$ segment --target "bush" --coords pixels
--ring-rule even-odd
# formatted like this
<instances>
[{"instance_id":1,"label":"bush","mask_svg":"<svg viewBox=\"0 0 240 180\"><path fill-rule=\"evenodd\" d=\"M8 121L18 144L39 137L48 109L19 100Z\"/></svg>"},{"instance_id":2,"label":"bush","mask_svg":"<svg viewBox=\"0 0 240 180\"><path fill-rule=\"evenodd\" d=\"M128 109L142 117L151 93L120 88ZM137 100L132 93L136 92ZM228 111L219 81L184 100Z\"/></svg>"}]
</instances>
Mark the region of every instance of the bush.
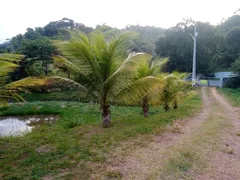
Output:
<instances>
[{"instance_id":1,"label":"bush","mask_svg":"<svg viewBox=\"0 0 240 180\"><path fill-rule=\"evenodd\" d=\"M240 76L238 77L229 79L225 86L225 87L232 88L237 89L235 88L240 88Z\"/></svg>"}]
</instances>

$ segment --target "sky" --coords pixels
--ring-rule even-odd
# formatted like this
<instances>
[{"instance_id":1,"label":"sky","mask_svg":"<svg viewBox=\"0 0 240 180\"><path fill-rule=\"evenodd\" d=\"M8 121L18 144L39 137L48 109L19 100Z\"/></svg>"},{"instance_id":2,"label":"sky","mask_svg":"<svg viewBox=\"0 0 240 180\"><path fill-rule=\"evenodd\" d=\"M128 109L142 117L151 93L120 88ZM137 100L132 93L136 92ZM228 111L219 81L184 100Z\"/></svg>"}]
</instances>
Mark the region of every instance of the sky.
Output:
<instances>
[{"instance_id":1,"label":"sky","mask_svg":"<svg viewBox=\"0 0 240 180\"><path fill-rule=\"evenodd\" d=\"M174 26L185 18L191 18L196 21L209 22L215 25L221 22L222 19L230 17L234 12L240 8L240 0L159 0L1 0L0 5L0 43L18 34L25 32L28 27L34 28L35 27L43 27L51 21L56 21L61 19L64 17L72 19L76 22L86 24L84 25L94 27L99 24L104 24L119 28L123 28L130 24L134 25L138 24L143 26L147 25L168 28Z\"/></svg>"}]
</instances>

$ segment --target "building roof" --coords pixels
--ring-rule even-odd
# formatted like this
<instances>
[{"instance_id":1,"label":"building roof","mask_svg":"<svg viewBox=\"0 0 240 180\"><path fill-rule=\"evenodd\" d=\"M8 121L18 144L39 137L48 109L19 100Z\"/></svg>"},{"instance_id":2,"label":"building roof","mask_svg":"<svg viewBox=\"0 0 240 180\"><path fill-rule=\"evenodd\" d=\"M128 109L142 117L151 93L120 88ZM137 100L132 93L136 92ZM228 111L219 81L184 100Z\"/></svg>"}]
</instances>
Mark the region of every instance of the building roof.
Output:
<instances>
[{"instance_id":1,"label":"building roof","mask_svg":"<svg viewBox=\"0 0 240 180\"><path fill-rule=\"evenodd\" d=\"M214 72L215 78L222 78L235 77L238 75L232 72L216 72L215 74Z\"/></svg>"}]
</instances>

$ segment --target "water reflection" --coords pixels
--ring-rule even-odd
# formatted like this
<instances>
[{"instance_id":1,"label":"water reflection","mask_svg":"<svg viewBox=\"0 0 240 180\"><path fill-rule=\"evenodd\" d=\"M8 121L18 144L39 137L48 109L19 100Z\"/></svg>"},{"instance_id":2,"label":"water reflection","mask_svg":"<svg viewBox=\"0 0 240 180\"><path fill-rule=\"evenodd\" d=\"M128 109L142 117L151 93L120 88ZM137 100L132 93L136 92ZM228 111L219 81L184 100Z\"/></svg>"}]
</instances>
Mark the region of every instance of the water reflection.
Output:
<instances>
[{"instance_id":1,"label":"water reflection","mask_svg":"<svg viewBox=\"0 0 240 180\"><path fill-rule=\"evenodd\" d=\"M58 118L58 116L52 115L37 115L35 116L22 116L8 117L4 117L0 118L0 136L17 136L22 135L27 132L31 132L32 129L46 123L51 123L55 122Z\"/></svg>"}]
</instances>

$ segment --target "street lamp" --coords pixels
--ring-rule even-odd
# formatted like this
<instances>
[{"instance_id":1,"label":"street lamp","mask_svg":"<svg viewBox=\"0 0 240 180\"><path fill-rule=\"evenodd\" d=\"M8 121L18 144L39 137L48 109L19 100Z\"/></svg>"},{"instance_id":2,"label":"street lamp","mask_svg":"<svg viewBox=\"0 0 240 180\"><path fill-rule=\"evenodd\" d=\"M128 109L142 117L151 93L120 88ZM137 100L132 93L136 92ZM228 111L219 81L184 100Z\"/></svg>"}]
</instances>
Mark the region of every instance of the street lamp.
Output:
<instances>
[{"instance_id":1,"label":"street lamp","mask_svg":"<svg viewBox=\"0 0 240 180\"><path fill-rule=\"evenodd\" d=\"M190 33L189 33L193 40L194 40L193 55L193 61L192 76L192 84L193 82L192 86L196 86L196 41L198 34L196 26L196 22L195 24L194 31L194 35L193 35Z\"/></svg>"}]
</instances>

